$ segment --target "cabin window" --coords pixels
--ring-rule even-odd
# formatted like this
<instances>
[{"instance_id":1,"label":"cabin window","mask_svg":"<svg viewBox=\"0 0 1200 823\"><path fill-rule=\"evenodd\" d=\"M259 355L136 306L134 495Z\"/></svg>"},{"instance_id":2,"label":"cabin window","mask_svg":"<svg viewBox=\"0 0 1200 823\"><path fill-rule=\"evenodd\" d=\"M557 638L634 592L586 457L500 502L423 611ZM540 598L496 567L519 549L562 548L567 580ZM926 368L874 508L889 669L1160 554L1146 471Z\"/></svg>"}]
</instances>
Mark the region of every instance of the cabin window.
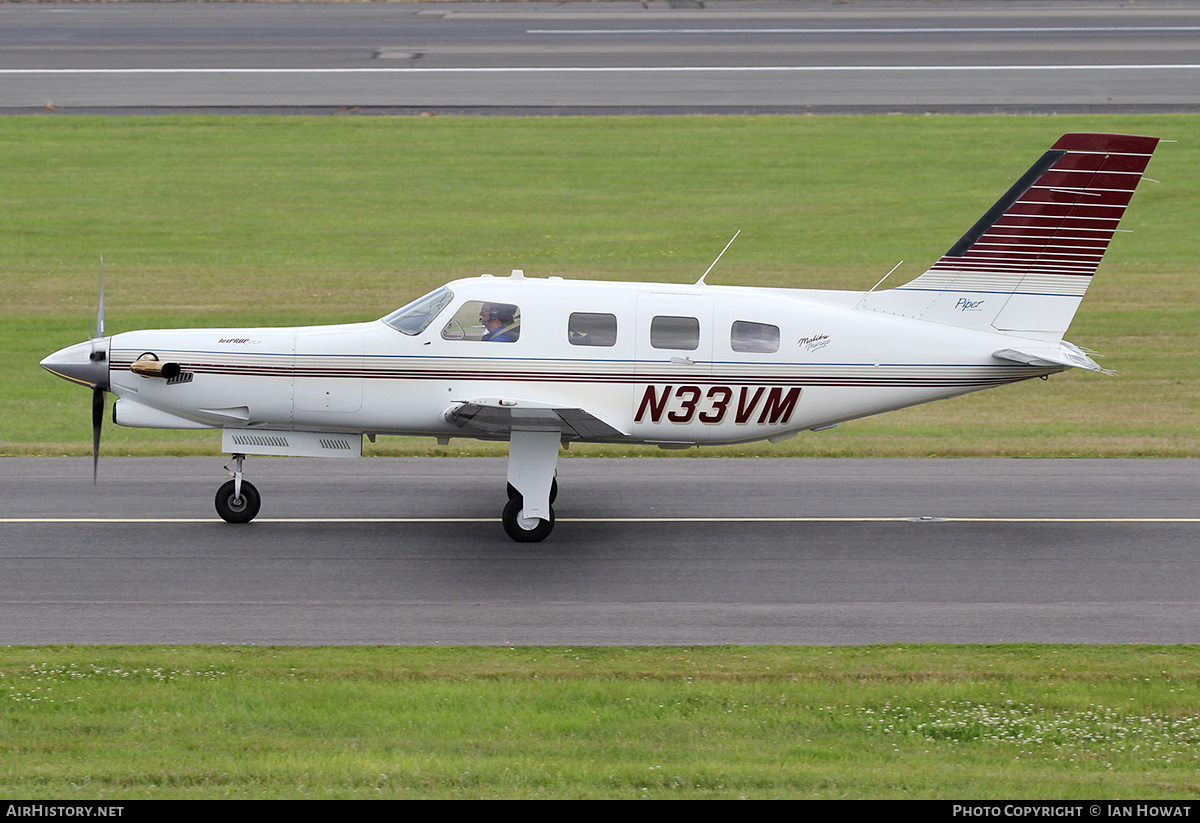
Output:
<instances>
[{"instance_id":1,"label":"cabin window","mask_svg":"<svg viewBox=\"0 0 1200 823\"><path fill-rule=\"evenodd\" d=\"M577 312L570 315L568 325L568 339L571 345L610 347L615 346L617 331L617 320L614 314Z\"/></svg>"},{"instance_id":2,"label":"cabin window","mask_svg":"<svg viewBox=\"0 0 1200 823\"><path fill-rule=\"evenodd\" d=\"M424 331L453 298L453 294L449 289L442 287L417 299L383 318L383 322L404 334L414 336Z\"/></svg>"},{"instance_id":3,"label":"cabin window","mask_svg":"<svg viewBox=\"0 0 1200 823\"><path fill-rule=\"evenodd\" d=\"M779 350L780 342L780 329L775 325L743 321L735 321L731 328L731 348L737 352L774 353Z\"/></svg>"},{"instance_id":4,"label":"cabin window","mask_svg":"<svg viewBox=\"0 0 1200 823\"><path fill-rule=\"evenodd\" d=\"M449 340L462 340L509 343L516 342L520 334L520 311L517 306L510 304L475 300L464 303L442 329L442 338Z\"/></svg>"},{"instance_id":5,"label":"cabin window","mask_svg":"<svg viewBox=\"0 0 1200 823\"><path fill-rule=\"evenodd\" d=\"M699 319L692 317L666 316L656 316L651 323L650 336L651 346L657 349L697 350L699 346Z\"/></svg>"}]
</instances>

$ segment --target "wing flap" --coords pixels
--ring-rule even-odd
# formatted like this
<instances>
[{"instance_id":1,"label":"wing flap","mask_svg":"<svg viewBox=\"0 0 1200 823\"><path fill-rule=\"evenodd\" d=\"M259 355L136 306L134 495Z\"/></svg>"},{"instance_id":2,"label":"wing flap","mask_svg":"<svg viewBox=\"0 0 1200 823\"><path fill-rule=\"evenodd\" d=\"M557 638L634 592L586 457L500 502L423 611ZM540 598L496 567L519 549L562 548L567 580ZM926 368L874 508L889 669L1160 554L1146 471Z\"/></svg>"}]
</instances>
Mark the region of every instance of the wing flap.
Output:
<instances>
[{"instance_id":1,"label":"wing flap","mask_svg":"<svg viewBox=\"0 0 1200 823\"><path fill-rule=\"evenodd\" d=\"M513 430L536 431L558 430L567 439L589 441L621 439L630 436L614 427L594 413L578 407L558 406L542 402L493 397L479 398L453 404L443 414L443 418L454 425L487 436L508 438Z\"/></svg>"}]
</instances>

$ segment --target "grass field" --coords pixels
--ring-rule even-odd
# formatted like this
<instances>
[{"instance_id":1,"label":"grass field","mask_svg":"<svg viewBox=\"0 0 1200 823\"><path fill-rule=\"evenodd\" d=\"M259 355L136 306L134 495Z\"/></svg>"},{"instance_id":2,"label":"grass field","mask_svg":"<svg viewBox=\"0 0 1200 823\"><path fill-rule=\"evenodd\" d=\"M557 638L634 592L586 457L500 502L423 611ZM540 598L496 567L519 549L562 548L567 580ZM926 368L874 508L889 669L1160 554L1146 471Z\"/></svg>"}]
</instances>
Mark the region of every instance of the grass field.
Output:
<instances>
[{"instance_id":1,"label":"grass field","mask_svg":"<svg viewBox=\"0 0 1200 823\"><path fill-rule=\"evenodd\" d=\"M736 229L743 232L709 279L710 283L866 289L901 259L906 262L891 283L913 277L939 256L1061 133L1080 129L1147 133L1180 142L1162 144L1143 184L1090 292L1067 338L1099 351L1120 377L1070 374L848 424L784 443L686 452L695 455L880 456L1190 456L1200 452L1192 364L1200 321L1200 287L1194 274L1194 224L1200 197L1200 120L1191 116L966 117L962 116L578 118L11 117L0 120L0 268L4 298L0 306L1 454L82 454L91 448L87 394L41 371L36 364L45 353L87 337L94 318L100 255L105 259L109 332L148 327L269 325L371 319L450 278L521 268L531 275L694 282ZM216 433L125 431L109 425L103 450L111 454L214 454L220 449ZM502 447L381 437L371 454L498 454ZM588 447L570 454L664 454L653 449Z\"/></svg>"},{"instance_id":2,"label":"grass field","mask_svg":"<svg viewBox=\"0 0 1200 823\"><path fill-rule=\"evenodd\" d=\"M737 798L1150 799L1196 799L1200 758L1200 651L1195 647L1008 646L620 648L236 648L70 647L0 648L0 797L25 799L312 798L492 798L733 799Z\"/></svg>"}]
</instances>

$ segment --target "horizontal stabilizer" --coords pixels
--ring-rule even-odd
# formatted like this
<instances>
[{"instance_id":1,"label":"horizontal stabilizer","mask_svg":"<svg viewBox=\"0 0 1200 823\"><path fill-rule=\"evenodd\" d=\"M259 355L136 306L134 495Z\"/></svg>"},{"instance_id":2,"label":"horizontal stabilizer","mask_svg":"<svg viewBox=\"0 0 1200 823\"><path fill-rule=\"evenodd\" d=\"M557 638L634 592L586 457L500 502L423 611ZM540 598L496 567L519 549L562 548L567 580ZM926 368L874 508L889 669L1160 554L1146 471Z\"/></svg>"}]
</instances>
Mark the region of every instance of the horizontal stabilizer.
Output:
<instances>
[{"instance_id":1,"label":"horizontal stabilizer","mask_svg":"<svg viewBox=\"0 0 1200 823\"><path fill-rule=\"evenodd\" d=\"M1034 366L1051 367L1058 366L1070 368L1078 368L1110 374L1115 373L1103 368L1078 347L1066 341L1060 341L1055 345L1032 345L1019 348L1007 348L992 353L995 358Z\"/></svg>"}]
</instances>

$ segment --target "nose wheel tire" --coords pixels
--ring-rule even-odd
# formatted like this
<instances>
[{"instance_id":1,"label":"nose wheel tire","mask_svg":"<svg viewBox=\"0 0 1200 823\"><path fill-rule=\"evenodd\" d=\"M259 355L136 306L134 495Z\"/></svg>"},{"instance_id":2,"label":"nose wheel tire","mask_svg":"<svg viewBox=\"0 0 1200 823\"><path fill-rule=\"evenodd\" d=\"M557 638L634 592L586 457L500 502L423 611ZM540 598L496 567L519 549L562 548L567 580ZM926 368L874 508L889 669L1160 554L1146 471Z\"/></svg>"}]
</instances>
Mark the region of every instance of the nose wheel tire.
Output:
<instances>
[{"instance_id":1,"label":"nose wheel tire","mask_svg":"<svg viewBox=\"0 0 1200 823\"><path fill-rule=\"evenodd\" d=\"M241 498L235 496L235 482L231 480L225 483L218 489L215 499L215 505L217 512L222 519L230 523L248 523L258 514L261 503L260 495L254 485L244 479L241 484Z\"/></svg>"},{"instance_id":2,"label":"nose wheel tire","mask_svg":"<svg viewBox=\"0 0 1200 823\"><path fill-rule=\"evenodd\" d=\"M550 508L550 516L548 520L522 517L523 499L520 494L515 494L505 505L502 518L505 531L513 541L527 543L540 542L549 536L554 526L554 516L553 507Z\"/></svg>"}]
</instances>

